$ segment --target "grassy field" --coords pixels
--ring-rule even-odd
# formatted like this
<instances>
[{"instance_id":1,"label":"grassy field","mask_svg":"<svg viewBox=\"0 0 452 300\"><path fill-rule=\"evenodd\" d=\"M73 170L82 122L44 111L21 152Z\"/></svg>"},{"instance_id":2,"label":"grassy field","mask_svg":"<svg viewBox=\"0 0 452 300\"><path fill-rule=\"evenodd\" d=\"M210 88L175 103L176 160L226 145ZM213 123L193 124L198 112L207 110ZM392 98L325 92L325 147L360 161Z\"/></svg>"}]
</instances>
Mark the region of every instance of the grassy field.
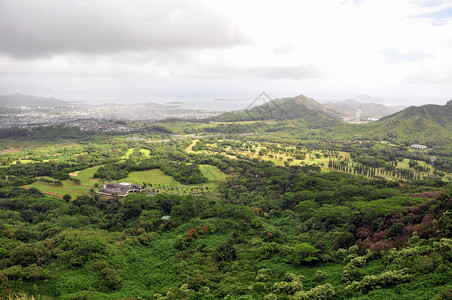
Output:
<instances>
[{"instance_id":1,"label":"grassy field","mask_svg":"<svg viewBox=\"0 0 452 300\"><path fill-rule=\"evenodd\" d=\"M284 166L287 159L292 159L289 163L289 165L318 164L321 168L322 172L328 172L332 171L328 168L329 158L324 156L322 151L314 151L306 155L306 158L302 160L295 159L293 155L289 153L271 153L270 151L265 155L258 155L259 151L264 150L270 150L265 144L261 144L254 148L256 152L251 152L248 150L240 150L229 147L224 147L220 153L230 158L237 158L233 156L238 154L246 156L250 158L257 158L261 160L270 161L279 166ZM214 149L218 149L218 145L215 143L206 145L210 148L206 150L196 151L198 152L193 151L193 146L197 143L199 139L196 139L184 150L188 153L193 153L211 155L219 153ZM433 174L434 168L433 166L422 161L418 161L419 165L430 168L430 172L420 172L421 176L425 176ZM403 161L398 163L397 168L410 169L408 163L410 159L404 159ZM350 159L350 154L339 150L338 157L344 159ZM378 174L387 179L393 179L394 177L388 175ZM320 158L316 158L316 154L320 154ZM293 148L291 145L285 149ZM383 148L387 144L381 144ZM446 178L451 174L446 174Z\"/></svg>"},{"instance_id":2,"label":"grassy field","mask_svg":"<svg viewBox=\"0 0 452 300\"><path fill-rule=\"evenodd\" d=\"M118 180L115 182L129 182L137 184L141 184L144 182L151 183L152 185L173 186L180 186L180 183L170 176L164 174L164 172L159 169L151 169L153 170L138 171L134 171L129 173L128 177L123 179Z\"/></svg>"},{"instance_id":3,"label":"grassy field","mask_svg":"<svg viewBox=\"0 0 452 300\"><path fill-rule=\"evenodd\" d=\"M150 155L151 151L147 149L140 149L140 152L143 153L144 156L148 158L150 157Z\"/></svg>"},{"instance_id":4,"label":"grassy field","mask_svg":"<svg viewBox=\"0 0 452 300\"><path fill-rule=\"evenodd\" d=\"M185 149L185 152L189 153L193 153L196 152L192 150L193 146L199 141L196 139L194 140L193 140L191 144Z\"/></svg>"},{"instance_id":5,"label":"grassy field","mask_svg":"<svg viewBox=\"0 0 452 300\"><path fill-rule=\"evenodd\" d=\"M200 170L205 177L209 179L209 181L214 181L214 182L218 181L222 181L226 179L228 176L216 167L211 165L199 165Z\"/></svg>"},{"instance_id":6,"label":"grassy field","mask_svg":"<svg viewBox=\"0 0 452 300\"><path fill-rule=\"evenodd\" d=\"M78 185L69 180L64 180L62 186L55 186L55 185L43 182L35 182L25 187L34 187L38 189L43 192L59 196L64 196L62 195L68 194L74 197L80 195L87 194L90 189L94 186L90 184L84 184ZM48 177L42 177L45 178L53 180L49 177Z\"/></svg>"},{"instance_id":7,"label":"grassy field","mask_svg":"<svg viewBox=\"0 0 452 300\"><path fill-rule=\"evenodd\" d=\"M81 180L82 184L93 184L97 182L98 182L98 180L93 178L94 175L101 165L97 165L99 166L96 166L79 171L75 172L70 174L71 176Z\"/></svg>"},{"instance_id":8,"label":"grassy field","mask_svg":"<svg viewBox=\"0 0 452 300\"><path fill-rule=\"evenodd\" d=\"M29 148L21 149L23 148L15 149L7 149L0 152L0 160L3 158L8 158L11 160L11 164L17 164L18 162L24 164L53 161L64 161L70 158L86 153L87 152L83 152L83 146L71 143L61 143L63 144L49 145L42 146L44 145L35 146L31 144Z\"/></svg>"},{"instance_id":9,"label":"grassy field","mask_svg":"<svg viewBox=\"0 0 452 300\"><path fill-rule=\"evenodd\" d=\"M155 169L142 171L134 171L129 173L128 177L115 182L129 182L142 185L144 181L145 183L153 185L146 188L154 192L162 192L172 194L183 194L213 192L217 190L218 186L218 182L226 179L228 176L215 167L210 165L201 165L200 168L203 173L211 182L205 184L189 185L182 185L172 177L164 174L164 172L159 169Z\"/></svg>"},{"instance_id":10,"label":"grassy field","mask_svg":"<svg viewBox=\"0 0 452 300\"><path fill-rule=\"evenodd\" d=\"M35 187L44 192L54 194L61 196L67 194L71 195L73 197L80 195L86 194L97 183L101 183L99 179L92 178L94 174L101 165L93 167L87 169L71 173L70 176L79 179L82 183L79 185L75 184L73 181L67 180L62 181L63 185L61 186L55 186L55 185L43 182L35 182L32 184L28 185L28 187ZM41 177L46 179L55 180L53 178L47 177Z\"/></svg>"},{"instance_id":11,"label":"grassy field","mask_svg":"<svg viewBox=\"0 0 452 300\"><path fill-rule=\"evenodd\" d=\"M122 159L128 159L133 152L135 148L129 148L125 154L120 158Z\"/></svg>"},{"instance_id":12,"label":"grassy field","mask_svg":"<svg viewBox=\"0 0 452 300\"><path fill-rule=\"evenodd\" d=\"M128 177L115 181L118 182L129 182L141 185L145 182L150 186L146 187L153 192L163 192L173 194L185 194L196 193L215 192L218 187L218 182L226 179L227 175L214 166L208 165L201 165L200 169L210 182L202 185L182 185L171 176L165 175L163 171L156 169L141 171L134 171L129 173ZM79 195L87 194L92 187L93 189L96 183L101 187L104 182L92 177L101 165L74 172L70 174L71 177L79 179L82 183L78 185L70 180L66 180L62 181L63 186L58 186L43 182L35 182L25 187L33 187L37 188L41 191L49 194L61 197L66 194L70 194L73 198ZM55 179L48 177L42 177L51 180Z\"/></svg>"}]
</instances>

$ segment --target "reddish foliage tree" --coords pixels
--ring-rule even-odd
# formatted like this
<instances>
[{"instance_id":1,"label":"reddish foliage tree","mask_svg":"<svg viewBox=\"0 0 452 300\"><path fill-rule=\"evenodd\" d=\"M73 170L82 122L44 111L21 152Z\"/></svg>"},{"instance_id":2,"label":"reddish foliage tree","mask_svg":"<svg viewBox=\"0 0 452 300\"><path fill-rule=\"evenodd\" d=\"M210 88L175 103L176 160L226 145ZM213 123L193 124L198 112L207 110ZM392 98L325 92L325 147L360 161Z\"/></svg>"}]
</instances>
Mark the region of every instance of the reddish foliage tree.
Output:
<instances>
[{"instance_id":1,"label":"reddish foliage tree","mask_svg":"<svg viewBox=\"0 0 452 300\"><path fill-rule=\"evenodd\" d=\"M393 248L393 244L390 241L386 240L383 239L375 243L369 247L370 250L379 253L382 251L385 251L389 249Z\"/></svg>"},{"instance_id":2,"label":"reddish foliage tree","mask_svg":"<svg viewBox=\"0 0 452 300\"><path fill-rule=\"evenodd\" d=\"M364 239L370 236L371 232L370 227L369 225L364 225L364 226L357 229L357 235L362 239Z\"/></svg>"}]
</instances>

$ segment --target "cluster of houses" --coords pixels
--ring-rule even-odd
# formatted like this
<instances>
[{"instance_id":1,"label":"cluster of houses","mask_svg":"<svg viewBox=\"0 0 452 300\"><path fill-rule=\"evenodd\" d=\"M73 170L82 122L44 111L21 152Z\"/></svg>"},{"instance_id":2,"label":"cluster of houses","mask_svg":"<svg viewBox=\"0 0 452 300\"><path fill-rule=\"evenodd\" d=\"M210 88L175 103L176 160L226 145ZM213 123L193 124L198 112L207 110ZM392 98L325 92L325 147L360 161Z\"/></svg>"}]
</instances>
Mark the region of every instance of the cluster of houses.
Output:
<instances>
[{"instance_id":1,"label":"cluster of houses","mask_svg":"<svg viewBox=\"0 0 452 300\"><path fill-rule=\"evenodd\" d=\"M412 146L411 144L411 148L416 149L420 149L422 150L427 148L427 146L425 145L417 144L413 144Z\"/></svg>"},{"instance_id":2,"label":"cluster of houses","mask_svg":"<svg viewBox=\"0 0 452 300\"><path fill-rule=\"evenodd\" d=\"M105 184L103 189L100 189L97 193L100 195L110 197L118 196L119 197L124 197L130 194L131 193L141 193L146 192L151 193L139 185L131 183L123 182L120 183L109 183Z\"/></svg>"}]
</instances>

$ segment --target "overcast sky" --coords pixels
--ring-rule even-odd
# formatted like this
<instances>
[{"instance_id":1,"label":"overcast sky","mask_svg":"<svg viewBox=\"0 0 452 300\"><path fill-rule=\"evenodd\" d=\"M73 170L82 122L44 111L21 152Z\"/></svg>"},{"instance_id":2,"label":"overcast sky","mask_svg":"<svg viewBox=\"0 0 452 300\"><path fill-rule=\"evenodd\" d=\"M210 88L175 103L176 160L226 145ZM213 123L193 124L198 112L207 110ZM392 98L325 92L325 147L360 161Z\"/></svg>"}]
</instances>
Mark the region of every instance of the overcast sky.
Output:
<instances>
[{"instance_id":1,"label":"overcast sky","mask_svg":"<svg viewBox=\"0 0 452 300\"><path fill-rule=\"evenodd\" d=\"M212 99L234 99L249 101L263 91L272 97L292 96L302 94L318 100L344 100L362 94L384 99L387 103L412 104L434 103L443 104L452 98L452 0L367 0L357 1L335 0L304 1L228 0L123 0L0 0L0 94L19 93L57 97L68 100L83 99L90 101L160 101L181 100L200 104L202 100L213 104Z\"/></svg>"}]
</instances>

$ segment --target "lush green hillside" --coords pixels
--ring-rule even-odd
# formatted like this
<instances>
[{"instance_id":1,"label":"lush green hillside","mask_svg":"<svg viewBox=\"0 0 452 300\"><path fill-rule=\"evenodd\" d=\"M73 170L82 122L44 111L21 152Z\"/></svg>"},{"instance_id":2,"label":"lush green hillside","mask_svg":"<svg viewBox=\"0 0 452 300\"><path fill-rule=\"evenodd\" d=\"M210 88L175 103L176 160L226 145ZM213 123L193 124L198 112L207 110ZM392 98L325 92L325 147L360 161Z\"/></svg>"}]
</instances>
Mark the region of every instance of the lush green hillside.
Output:
<instances>
[{"instance_id":1,"label":"lush green hillside","mask_svg":"<svg viewBox=\"0 0 452 300\"><path fill-rule=\"evenodd\" d=\"M338 113L332 109L325 106L319 103L314 100L303 95L300 95L295 97L276 99L255 107L242 111L225 113L214 118L213 120L220 121L257 121L274 119L277 120L290 120L302 118L314 111L320 112L326 115L324 117L333 118L338 118Z\"/></svg>"},{"instance_id":2,"label":"lush green hillside","mask_svg":"<svg viewBox=\"0 0 452 300\"><path fill-rule=\"evenodd\" d=\"M393 140L399 142L417 143L429 145L429 146L446 145L452 143L452 101L449 101L446 105L442 106L438 105L426 105L419 107L410 107L400 112L383 118L367 127L369 136L370 137Z\"/></svg>"},{"instance_id":3,"label":"lush green hillside","mask_svg":"<svg viewBox=\"0 0 452 300\"><path fill-rule=\"evenodd\" d=\"M415 191L424 191L422 187L401 186L396 182L337 173L319 173L319 167L276 167L269 163L224 159L211 161L227 171L235 170L235 178L221 186L221 197L162 195L131 195L123 199L106 199L95 196L81 196L70 202L42 194L37 190L6 187L0 189L1 262L0 281L6 294L21 290L48 299L215 299L230 297L241 299L385 299L431 298L445 299L452 288L449 278L452 274L452 251L450 223L451 194L443 194L431 201L410 195Z\"/></svg>"},{"instance_id":4,"label":"lush green hillside","mask_svg":"<svg viewBox=\"0 0 452 300\"><path fill-rule=\"evenodd\" d=\"M448 107L412 108L372 124L361 125L344 123L315 108L316 104L303 97L279 100L269 105L270 109L252 111L263 120L190 124L189 129L211 134L210 137L177 136L152 138L154 131L136 133L126 136L86 135L63 127L43 128L16 139L1 139L0 166L0 286L6 298L22 292L40 299L343 299L447 299L451 298L452 256L452 191L451 180L452 160L439 152L447 146L438 147L450 133ZM95 192L109 181L128 181L143 185L149 192L119 197L103 197ZM408 145L416 142L434 145L434 150L414 151ZM184 129L186 125L167 123L166 127ZM390 140L394 143L376 142L371 139ZM230 134L233 127L239 134Z\"/></svg>"},{"instance_id":5,"label":"lush green hillside","mask_svg":"<svg viewBox=\"0 0 452 300\"><path fill-rule=\"evenodd\" d=\"M443 106L430 104L419 107L413 106L387 117L381 119L380 122L392 120L405 119L419 116L424 118L428 120L433 123L443 127L449 130L452 130L452 100Z\"/></svg>"},{"instance_id":6,"label":"lush green hillside","mask_svg":"<svg viewBox=\"0 0 452 300\"><path fill-rule=\"evenodd\" d=\"M8 141L18 146L1 154L4 165L0 170L0 285L5 295L23 292L41 299L313 299L447 299L451 289L452 264L451 193L445 180L426 178L388 180L374 174L358 176L344 172L342 164L352 157L362 165L374 169L409 154L408 150L388 148L378 152L369 144L345 144L349 152L333 151L334 144L311 140L306 146L276 143L250 142L215 138L174 140L170 141L155 140L121 139L113 137L98 144L68 142L58 145L36 147L35 143ZM117 179L143 183L152 194L133 194L123 198L104 198L95 193L101 181ZM35 188L24 189L19 186L42 178L49 180L39 183L58 191L61 182L90 190L61 198L48 195ZM190 189L183 193L162 179L185 181ZM339 173L324 165L333 156Z\"/></svg>"},{"instance_id":7,"label":"lush green hillside","mask_svg":"<svg viewBox=\"0 0 452 300\"><path fill-rule=\"evenodd\" d=\"M427 105L419 107L410 107L395 114L383 118L376 122L367 124L350 124L340 121L332 110L310 98L301 95L293 98L285 98L273 100L265 104L246 110L235 112L229 112L216 117L216 121L228 121L228 124L216 124L202 127L202 131L228 133L264 132L271 133L275 132L282 137L290 136L305 139L360 140L383 140L401 144L424 144L430 147L437 146L445 146L449 147L452 143L452 100L446 106L434 105ZM245 121L254 123L239 123Z\"/></svg>"}]
</instances>

